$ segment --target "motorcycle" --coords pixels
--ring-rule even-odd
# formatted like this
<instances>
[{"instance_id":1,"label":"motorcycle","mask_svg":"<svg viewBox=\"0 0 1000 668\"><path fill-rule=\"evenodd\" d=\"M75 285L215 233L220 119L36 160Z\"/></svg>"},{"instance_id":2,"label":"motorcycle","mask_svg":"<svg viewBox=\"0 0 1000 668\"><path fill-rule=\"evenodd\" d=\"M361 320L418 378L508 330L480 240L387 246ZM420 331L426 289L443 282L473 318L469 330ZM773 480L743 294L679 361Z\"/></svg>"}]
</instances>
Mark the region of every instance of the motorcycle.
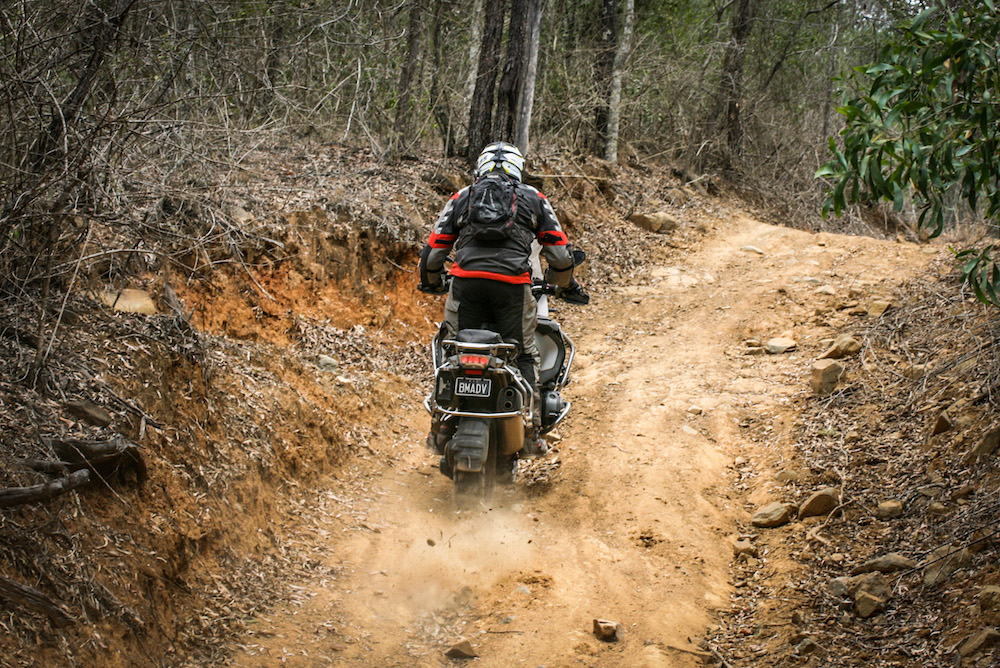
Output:
<instances>
[{"instance_id":1,"label":"motorcycle","mask_svg":"<svg viewBox=\"0 0 1000 668\"><path fill-rule=\"evenodd\" d=\"M489 328L460 330L452 335L443 322L431 345L435 387L423 403L433 419L427 445L440 455L439 469L453 481L456 501L461 508L490 501L498 482L512 482L520 454L531 456L545 453L525 451L526 436L534 424L532 390L517 367L518 345L503 340L499 334ZM569 382L575 347L558 323L549 316L547 297L557 294L557 287L536 279L531 292L539 303L535 340L539 354L540 436L547 434L565 419L572 404L561 397L560 390ZM588 303L570 295L561 295L569 302ZM578 250L577 264L586 257ZM581 289L576 295L586 297Z\"/></svg>"}]
</instances>

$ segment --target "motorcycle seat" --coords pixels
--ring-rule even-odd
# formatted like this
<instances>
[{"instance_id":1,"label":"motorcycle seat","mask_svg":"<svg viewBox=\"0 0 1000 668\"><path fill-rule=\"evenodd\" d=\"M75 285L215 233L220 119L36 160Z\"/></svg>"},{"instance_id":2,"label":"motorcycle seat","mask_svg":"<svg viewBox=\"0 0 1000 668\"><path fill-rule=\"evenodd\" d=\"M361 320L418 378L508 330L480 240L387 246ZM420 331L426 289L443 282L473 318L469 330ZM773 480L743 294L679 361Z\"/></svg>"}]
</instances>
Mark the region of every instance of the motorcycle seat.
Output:
<instances>
[{"instance_id":1,"label":"motorcycle seat","mask_svg":"<svg viewBox=\"0 0 1000 668\"><path fill-rule=\"evenodd\" d=\"M499 333L493 331L481 329L464 329L459 331L455 337L455 341L463 343L484 344L500 344L504 342Z\"/></svg>"}]
</instances>

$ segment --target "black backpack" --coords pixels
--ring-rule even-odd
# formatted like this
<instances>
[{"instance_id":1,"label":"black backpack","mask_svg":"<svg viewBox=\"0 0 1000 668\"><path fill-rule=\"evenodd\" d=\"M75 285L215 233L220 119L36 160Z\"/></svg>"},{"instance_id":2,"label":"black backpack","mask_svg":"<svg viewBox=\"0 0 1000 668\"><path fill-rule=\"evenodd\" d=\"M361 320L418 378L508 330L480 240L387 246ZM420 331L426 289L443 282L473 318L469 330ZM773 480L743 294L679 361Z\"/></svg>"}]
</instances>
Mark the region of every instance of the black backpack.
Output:
<instances>
[{"instance_id":1,"label":"black backpack","mask_svg":"<svg viewBox=\"0 0 1000 668\"><path fill-rule=\"evenodd\" d=\"M516 226L517 200L517 183L505 175L491 176L481 179L471 186L469 192L465 234L479 241L496 242L512 237Z\"/></svg>"}]
</instances>

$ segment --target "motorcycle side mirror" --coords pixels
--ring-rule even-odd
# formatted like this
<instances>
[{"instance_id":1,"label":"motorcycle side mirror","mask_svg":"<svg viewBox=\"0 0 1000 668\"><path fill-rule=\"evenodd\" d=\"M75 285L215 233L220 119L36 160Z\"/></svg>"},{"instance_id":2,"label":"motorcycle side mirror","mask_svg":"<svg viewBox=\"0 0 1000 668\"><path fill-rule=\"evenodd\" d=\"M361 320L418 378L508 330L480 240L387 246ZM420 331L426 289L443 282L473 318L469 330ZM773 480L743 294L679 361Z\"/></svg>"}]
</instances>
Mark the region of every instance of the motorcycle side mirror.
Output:
<instances>
[{"instance_id":1,"label":"motorcycle side mirror","mask_svg":"<svg viewBox=\"0 0 1000 668\"><path fill-rule=\"evenodd\" d=\"M574 249L573 254L574 266L578 266L586 261L586 251L578 249Z\"/></svg>"}]
</instances>

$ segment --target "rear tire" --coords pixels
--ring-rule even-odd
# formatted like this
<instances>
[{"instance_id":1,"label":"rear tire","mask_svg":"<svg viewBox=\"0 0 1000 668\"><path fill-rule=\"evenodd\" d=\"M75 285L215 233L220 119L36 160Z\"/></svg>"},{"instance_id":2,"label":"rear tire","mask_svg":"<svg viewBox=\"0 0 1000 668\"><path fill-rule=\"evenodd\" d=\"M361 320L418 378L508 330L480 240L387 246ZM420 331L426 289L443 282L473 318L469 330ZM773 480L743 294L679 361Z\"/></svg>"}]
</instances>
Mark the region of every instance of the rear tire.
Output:
<instances>
[{"instance_id":1,"label":"rear tire","mask_svg":"<svg viewBox=\"0 0 1000 668\"><path fill-rule=\"evenodd\" d=\"M488 448L482 471L474 473L459 471L454 471L453 475L455 503L459 510L473 510L481 505L486 506L492 502L497 481L498 461L499 452L495 422L491 422L489 434Z\"/></svg>"}]
</instances>

